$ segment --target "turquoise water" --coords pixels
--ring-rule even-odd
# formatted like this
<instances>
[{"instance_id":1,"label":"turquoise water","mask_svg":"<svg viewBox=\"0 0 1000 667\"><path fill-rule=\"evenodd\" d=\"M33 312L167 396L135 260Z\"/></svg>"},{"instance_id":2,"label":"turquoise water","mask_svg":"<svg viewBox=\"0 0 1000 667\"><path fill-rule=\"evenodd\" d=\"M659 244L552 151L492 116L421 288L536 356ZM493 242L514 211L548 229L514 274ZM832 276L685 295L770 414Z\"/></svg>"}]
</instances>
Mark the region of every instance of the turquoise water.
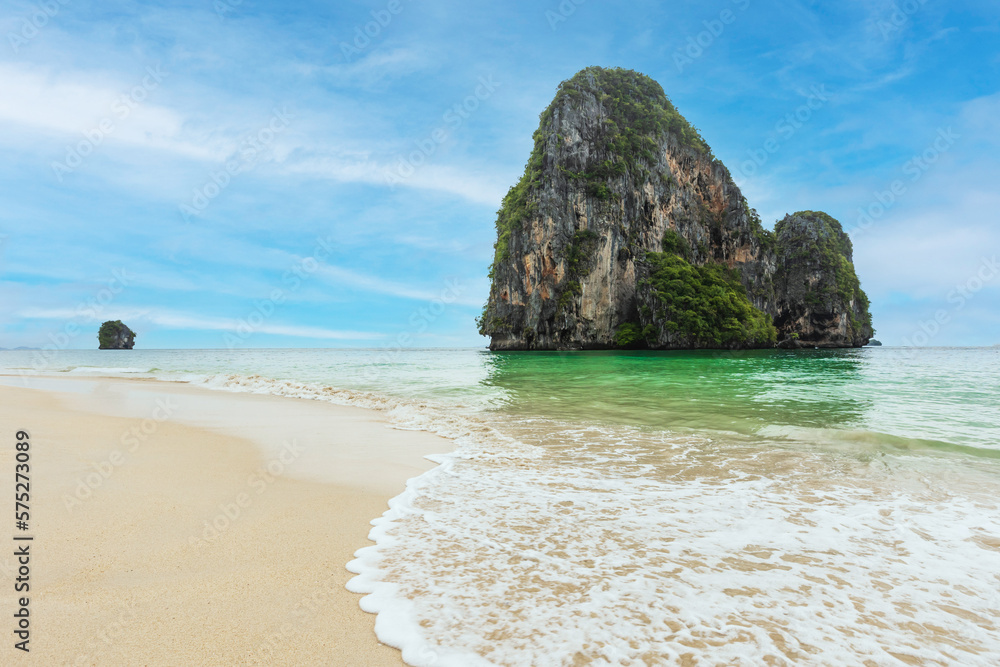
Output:
<instances>
[{"instance_id":1,"label":"turquoise water","mask_svg":"<svg viewBox=\"0 0 1000 667\"><path fill-rule=\"evenodd\" d=\"M846 350L650 353L504 354L488 356L485 384L505 390L509 398L508 409L569 420L590 420L663 429L730 430L745 434L775 431L769 427L860 430L992 450L1000 448L1000 349L937 349L917 351L871 348Z\"/></svg>"},{"instance_id":2,"label":"turquoise water","mask_svg":"<svg viewBox=\"0 0 1000 667\"><path fill-rule=\"evenodd\" d=\"M299 381L415 399L427 399L464 411L493 411L579 422L626 425L658 429L730 431L741 434L800 435L799 429L810 429L809 439L861 438L859 432L885 436L885 446L963 448L967 452L1000 450L1000 348L882 348L837 350L716 352L659 352L494 353L472 349L384 351L378 350L171 350L24 352L0 351L0 372L100 373L106 371L166 377L210 376L222 373Z\"/></svg>"},{"instance_id":3,"label":"turquoise water","mask_svg":"<svg viewBox=\"0 0 1000 667\"><path fill-rule=\"evenodd\" d=\"M867 348L850 350L642 353L492 353L480 350L63 351L58 353L0 352L0 372L147 377L193 382L214 389L305 397L379 409L398 427L427 429L455 439L456 453L435 457L441 465L410 482L372 531L376 546L361 550L350 566L365 609L379 614L376 632L412 665L758 664L996 665L1000 657L1000 349Z\"/></svg>"}]
</instances>

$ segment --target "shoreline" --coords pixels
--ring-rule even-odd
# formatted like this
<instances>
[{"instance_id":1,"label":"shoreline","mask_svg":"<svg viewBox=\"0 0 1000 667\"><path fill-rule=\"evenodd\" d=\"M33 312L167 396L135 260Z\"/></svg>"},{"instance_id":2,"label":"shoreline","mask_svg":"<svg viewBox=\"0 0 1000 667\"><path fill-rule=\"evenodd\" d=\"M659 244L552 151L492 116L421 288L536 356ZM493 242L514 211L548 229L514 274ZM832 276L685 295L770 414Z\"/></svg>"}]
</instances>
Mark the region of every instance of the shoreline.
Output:
<instances>
[{"instance_id":1,"label":"shoreline","mask_svg":"<svg viewBox=\"0 0 1000 667\"><path fill-rule=\"evenodd\" d=\"M181 383L134 378L19 376L0 376L0 417L11 434L23 429L31 434L31 533L35 536L31 578L31 653L46 661L67 664L147 663L403 665L400 652L376 640L375 617L359 608L360 597L344 587L353 574L345 568L358 549L370 545L371 522L388 509L388 500L404 491L407 480L435 466L423 456L451 451L453 442L431 433L392 429L377 411L303 399L216 391ZM1 475L13 489L14 449L6 446L0 454ZM0 568L11 572L13 556L0 559ZM14 593L7 593L7 606L13 610Z\"/></svg>"}]
</instances>

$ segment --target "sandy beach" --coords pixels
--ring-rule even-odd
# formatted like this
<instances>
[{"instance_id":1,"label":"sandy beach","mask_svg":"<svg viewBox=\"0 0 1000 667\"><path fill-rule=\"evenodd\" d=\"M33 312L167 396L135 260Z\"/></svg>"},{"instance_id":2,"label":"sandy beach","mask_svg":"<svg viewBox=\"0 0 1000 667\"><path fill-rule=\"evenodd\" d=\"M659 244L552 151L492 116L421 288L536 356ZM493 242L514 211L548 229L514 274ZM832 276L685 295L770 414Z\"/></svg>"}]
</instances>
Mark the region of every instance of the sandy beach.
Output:
<instances>
[{"instance_id":1,"label":"sandy beach","mask_svg":"<svg viewBox=\"0 0 1000 667\"><path fill-rule=\"evenodd\" d=\"M352 575L344 568L357 549L368 545L369 524L405 486L405 481L434 465L422 456L451 450L450 441L427 433L392 429L378 412L299 399L212 391L182 383L96 378L25 378L0 377L0 417L8 445L0 449L0 477L7 492L13 490L14 434L21 429L31 433L31 629L29 662L40 664L144 664L401 665L399 652L376 641L373 616L358 609L358 597L343 588ZM10 582L16 569L12 550L5 549L0 565ZM17 603L10 586L3 586L5 615Z\"/></svg>"}]
</instances>

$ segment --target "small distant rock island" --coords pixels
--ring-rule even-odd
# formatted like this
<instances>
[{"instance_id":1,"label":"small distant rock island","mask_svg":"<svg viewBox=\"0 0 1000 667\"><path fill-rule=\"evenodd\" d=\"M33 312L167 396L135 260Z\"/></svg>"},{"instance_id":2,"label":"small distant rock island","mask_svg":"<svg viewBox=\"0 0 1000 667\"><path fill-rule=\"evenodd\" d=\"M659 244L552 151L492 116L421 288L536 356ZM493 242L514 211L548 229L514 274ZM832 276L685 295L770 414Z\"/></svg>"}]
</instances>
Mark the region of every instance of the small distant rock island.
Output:
<instances>
[{"instance_id":1,"label":"small distant rock island","mask_svg":"<svg viewBox=\"0 0 1000 667\"><path fill-rule=\"evenodd\" d=\"M99 345L99 349L130 350L134 348L134 341L136 334L120 320L114 321L107 321L103 323L98 332Z\"/></svg>"},{"instance_id":2,"label":"small distant rock island","mask_svg":"<svg viewBox=\"0 0 1000 667\"><path fill-rule=\"evenodd\" d=\"M830 348L866 346L873 334L868 300L854 271L852 242L836 219L818 210L789 214L769 232L699 133L679 114L656 81L632 70L589 67L563 83L541 118L524 175L508 192L497 215L497 233L489 299L478 322L480 333L490 337L492 350Z\"/></svg>"},{"instance_id":3,"label":"small distant rock island","mask_svg":"<svg viewBox=\"0 0 1000 667\"><path fill-rule=\"evenodd\" d=\"M875 339L871 339L867 344L867 346L883 346L883 343Z\"/></svg>"}]
</instances>

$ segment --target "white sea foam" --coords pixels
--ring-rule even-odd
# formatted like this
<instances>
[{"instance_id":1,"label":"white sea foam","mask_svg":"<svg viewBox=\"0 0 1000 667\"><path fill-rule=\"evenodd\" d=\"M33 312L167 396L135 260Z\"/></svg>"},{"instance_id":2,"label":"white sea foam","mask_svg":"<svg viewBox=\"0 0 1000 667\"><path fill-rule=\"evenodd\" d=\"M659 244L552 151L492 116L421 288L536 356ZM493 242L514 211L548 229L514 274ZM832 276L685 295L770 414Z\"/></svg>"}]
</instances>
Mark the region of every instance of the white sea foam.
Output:
<instances>
[{"instance_id":1,"label":"white sea foam","mask_svg":"<svg viewBox=\"0 0 1000 667\"><path fill-rule=\"evenodd\" d=\"M349 568L358 574L349 588L367 594L362 607L380 614L376 630L383 641L402 648L407 663L428 667L488 663L504 665L645 664L901 664L906 661L934 664L993 665L1000 660L1000 510L995 499L1000 488L992 471L960 470L961 484L941 472L962 463L883 457L871 461L823 453L807 453L616 429L544 430L536 419L522 435L547 440L547 456L517 464L460 457L412 482L371 532L377 546L360 550Z\"/></svg>"},{"instance_id":2,"label":"white sea foam","mask_svg":"<svg viewBox=\"0 0 1000 667\"><path fill-rule=\"evenodd\" d=\"M151 369L142 367L101 367L80 366L69 369L67 372L75 374L85 374L106 375L115 376L113 375L146 374L151 373Z\"/></svg>"}]
</instances>

